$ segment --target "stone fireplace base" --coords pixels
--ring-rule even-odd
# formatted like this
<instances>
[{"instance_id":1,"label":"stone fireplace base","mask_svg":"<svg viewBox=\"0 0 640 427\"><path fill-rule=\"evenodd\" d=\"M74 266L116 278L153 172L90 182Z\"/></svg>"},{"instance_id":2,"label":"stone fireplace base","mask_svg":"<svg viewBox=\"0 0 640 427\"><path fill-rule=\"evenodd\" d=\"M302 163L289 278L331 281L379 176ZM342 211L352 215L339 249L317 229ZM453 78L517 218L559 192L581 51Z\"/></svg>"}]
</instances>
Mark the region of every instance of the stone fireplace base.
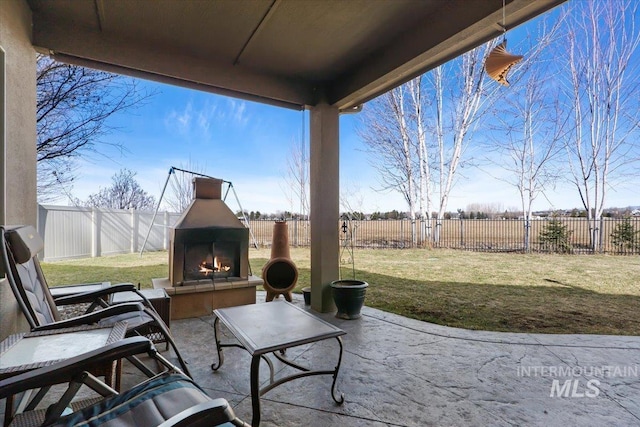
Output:
<instances>
[{"instance_id":1,"label":"stone fireplace base","mask_svg":"<svg viewBox=\"0 0 640 427\"><path fill-rule=\"evenodd\" d=\"M252 304L256 303L256 286L263 286L263 280L256 276L249 276L247 280L221 281L220 282L181 286L172 286L168 278L158 278L152 279L154 289L164 289L171 298L171 319L183 319L210 315L214 309L241 305Z\"/></svg>"}]
</instances>

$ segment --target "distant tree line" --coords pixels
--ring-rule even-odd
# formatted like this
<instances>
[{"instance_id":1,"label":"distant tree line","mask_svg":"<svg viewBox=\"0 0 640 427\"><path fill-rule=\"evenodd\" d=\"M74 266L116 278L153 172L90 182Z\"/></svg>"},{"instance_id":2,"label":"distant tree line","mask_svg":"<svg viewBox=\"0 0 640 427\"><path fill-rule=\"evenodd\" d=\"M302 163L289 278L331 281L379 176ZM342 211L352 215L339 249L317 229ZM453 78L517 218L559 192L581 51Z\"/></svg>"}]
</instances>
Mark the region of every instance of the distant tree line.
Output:
<instances>
[{"instance_id":1,"label":"distant tree line","mask_svg":"<svg viewBox=\"0 0 640 427\"><path fill-rule=\"evenodd\" d=\"M235 213L237 217L241 218L244 215L249 220L278 220L291 219L308 220L308 215L304 215L297 213L293 213L289 211L278 211L274 213L262 213L259 211L243 211L237 210Z\"/></svg>"},{"instance_id":2,"label":"distant tree line","mask_svg":"<svg viewBox=\"0 0 640 427\"><path fill-rule=\"evenodd\" d=\"M501 212L497 212L493 210L483 211L472 211L459 209L457 212L444 212L443 219L521 219L525 216L522 211L513 211L505 210ZM350 212L343 212L340 218L343 220L407 220L411 218L410 213L405 211L392 210L384 212L377 211L370 213L366 213L358 211ZM248 220L272 220L287 219L308 220L308 216L288 211L279 211L275 213L262 213L259 211L246 211L245 209L244 214ZM587 213L583 210L574 208L570 210L541 211L533 212L533 218L569 217L574 218L588 218ZM640 211L632 207L621 208L613 207L605 210L602 216L608 218L628 218L636 216L640 216ZM431 212L431 219L437 219L437 212ZM238 210L235 215L242 218L242 211ZM416 215L416 220L424 219L420 215Z\"/></svg>"}]
</instances>

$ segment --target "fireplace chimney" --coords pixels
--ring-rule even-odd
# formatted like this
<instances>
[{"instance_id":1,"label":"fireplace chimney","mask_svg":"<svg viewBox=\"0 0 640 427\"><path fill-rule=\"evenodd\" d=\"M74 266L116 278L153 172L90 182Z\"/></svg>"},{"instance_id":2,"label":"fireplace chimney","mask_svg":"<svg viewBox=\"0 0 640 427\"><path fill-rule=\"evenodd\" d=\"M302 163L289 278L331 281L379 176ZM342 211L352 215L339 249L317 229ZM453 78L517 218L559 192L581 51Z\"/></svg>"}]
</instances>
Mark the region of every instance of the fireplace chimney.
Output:
<instances>
[{"instance_id":1,"label":"fireplace chimney","mask_svg":"<svg viewBox=\"0 0 640 427\"><path fill-rule=\"evenodd\" d=\"M201 178L195 177L192 182L194 199L221 199L221 189L223 181L219 179L215 179Z\"/></svg>"}]
</instances>

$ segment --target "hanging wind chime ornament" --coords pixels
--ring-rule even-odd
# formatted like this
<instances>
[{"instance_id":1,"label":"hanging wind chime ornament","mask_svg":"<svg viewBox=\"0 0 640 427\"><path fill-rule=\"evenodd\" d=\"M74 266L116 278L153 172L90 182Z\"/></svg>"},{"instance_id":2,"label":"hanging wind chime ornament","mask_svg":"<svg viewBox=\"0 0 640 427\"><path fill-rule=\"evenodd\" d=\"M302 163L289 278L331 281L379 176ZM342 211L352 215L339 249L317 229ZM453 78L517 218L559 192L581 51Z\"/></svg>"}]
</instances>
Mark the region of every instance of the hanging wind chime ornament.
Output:
<instances>
[{"instance_id":1,"label":"hanging wind chime ornament","mask_svg":"<svg viewBox=\"0 0 640 427\"><path fill-rule=\"evenodd\" d=\"M512 67L523 59L523 55L514 55L507 52L506 47L507 43L506 36L505 0L503 0L503 41L491 51L485 61L485 70L490 77L499 83L505 86L509 86L509 83L506 78L508 73Z\"/></svg>"}]
</instances>

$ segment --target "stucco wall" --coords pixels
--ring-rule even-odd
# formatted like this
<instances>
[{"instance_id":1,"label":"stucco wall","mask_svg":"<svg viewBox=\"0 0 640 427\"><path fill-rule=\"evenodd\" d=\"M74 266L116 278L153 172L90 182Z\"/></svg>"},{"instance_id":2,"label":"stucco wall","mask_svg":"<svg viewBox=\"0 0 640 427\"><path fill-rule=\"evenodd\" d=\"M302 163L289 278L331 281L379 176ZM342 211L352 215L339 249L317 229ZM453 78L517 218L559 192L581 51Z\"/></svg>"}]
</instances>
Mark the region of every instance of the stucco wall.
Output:
<instances>
[{"instance_id":1,"label":"stucco wall","mask_svg":"<svg viewBox=\"0 0 640 427\"><path fill-rule=\"evenodd\" d=\"M31 11L24 0L0 0L0 47L3 53L4 70L0 70L3 74L4 88L0 88L0 101L4 106L4 113L0 118L0 148L3 154L0 160L0 170L4 177L4 185L2 189L0 220L6 224L27 224L36 225L37 215L36 190L36 153L35 149L36 129L35 119L36 101L35 76L36 72L36 59L35 52L31 44ZM5 280L0 278L0 339L26 328L26 323Z\"/></svg>"}]
</instances>

